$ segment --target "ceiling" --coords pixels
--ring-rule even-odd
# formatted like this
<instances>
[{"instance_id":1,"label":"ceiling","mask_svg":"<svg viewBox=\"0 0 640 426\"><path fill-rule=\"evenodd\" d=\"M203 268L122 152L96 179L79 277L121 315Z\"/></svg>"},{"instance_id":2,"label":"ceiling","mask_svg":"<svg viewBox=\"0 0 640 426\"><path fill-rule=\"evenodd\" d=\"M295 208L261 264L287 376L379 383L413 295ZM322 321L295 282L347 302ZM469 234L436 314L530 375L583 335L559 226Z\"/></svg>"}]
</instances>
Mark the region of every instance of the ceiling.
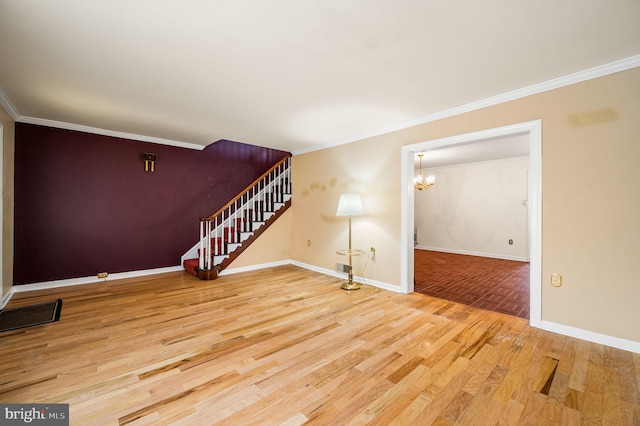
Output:
<instances>
[{"instance_id":1,"label":"ceiling","mask_svg":"<svg viewBox=\"0 0 640 426\"><path fill-rule=\"evenodd\" d=\"M217 0L134 0L0 0L0 101L18 121L40 123L62 127L76 126L141 136L165 143L205 146L222 138L294 152L347 142L419 121L422 117L640 54L640 2L636 0L541 0L533 2L506 0L461 0L454 2L420 0Z\"/></svg>"},{"instance_id":2,"label":"ceiling","mask_svg":"<svg viewBox=\"0 0 640 426\"><path fill-rule=\"evenodd\" d=\"M470 142L465 144L454 145L422 152L422 167L427 170L438 167L471 163L529 156L530 150L530 136L527 134L521 134ZM419 169L419 158L416 154L415 159L415 168Z\"/></svg>"}]
</instances>

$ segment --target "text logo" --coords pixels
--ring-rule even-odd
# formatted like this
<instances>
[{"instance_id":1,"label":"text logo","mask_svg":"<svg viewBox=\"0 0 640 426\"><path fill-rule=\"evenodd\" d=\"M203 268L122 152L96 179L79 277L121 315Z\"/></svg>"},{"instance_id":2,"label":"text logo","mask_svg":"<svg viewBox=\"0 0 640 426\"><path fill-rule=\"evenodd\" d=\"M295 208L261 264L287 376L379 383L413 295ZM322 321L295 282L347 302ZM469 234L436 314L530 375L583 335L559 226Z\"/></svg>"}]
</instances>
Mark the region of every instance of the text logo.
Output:
<instances>
[{"instance_id":1,"label":"text logo","mask_svg":"<svg viewBox=\"0 0 640 426\"><path fill-rule=\"evenodd\" d=\"M69 426L69 404L0 404L0 423L3 425L28 425L51 426Z\"/></svg>"}]
</instances>

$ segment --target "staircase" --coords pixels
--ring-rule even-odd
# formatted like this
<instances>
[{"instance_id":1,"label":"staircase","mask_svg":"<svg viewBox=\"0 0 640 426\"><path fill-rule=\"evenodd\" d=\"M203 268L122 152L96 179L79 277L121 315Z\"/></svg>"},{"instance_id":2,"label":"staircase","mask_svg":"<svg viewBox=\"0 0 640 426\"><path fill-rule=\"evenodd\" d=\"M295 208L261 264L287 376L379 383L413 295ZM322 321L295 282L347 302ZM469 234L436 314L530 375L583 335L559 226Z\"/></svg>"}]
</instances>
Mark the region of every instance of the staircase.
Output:
<instances>
[{"instance_id":1,"label":"staircase","mask_svg":"<svg viewBox=\"0 0 640 426\"><path fill-rule=\"evenodd\" d=\"M211 216L200 219L200 241L182 256L182 264L185 270L201 279L209 280L217 278L219 272L224 269L235 259L265 230L291 206L291 176L290 157L286 157L275 165L224 206Z\"/></svg>"}]
</instances>

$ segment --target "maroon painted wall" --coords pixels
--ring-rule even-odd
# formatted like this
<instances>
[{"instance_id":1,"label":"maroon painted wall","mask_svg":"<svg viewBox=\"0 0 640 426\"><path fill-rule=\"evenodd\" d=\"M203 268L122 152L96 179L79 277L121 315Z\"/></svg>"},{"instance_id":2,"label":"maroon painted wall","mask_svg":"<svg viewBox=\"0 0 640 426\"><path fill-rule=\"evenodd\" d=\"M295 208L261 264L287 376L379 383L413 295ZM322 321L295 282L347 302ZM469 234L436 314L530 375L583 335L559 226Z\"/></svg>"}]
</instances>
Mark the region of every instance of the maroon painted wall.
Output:
<instances>
[{"instance_id":1,"label":"maroon painted wall","mask_svg":"<svg viewBox=\"0 0 640 426\"><path fill-rule=\"evenodd\" d=\"M15 234L14 285L90 276L104 271L112 273L159 268L179 265L181 257L198 239L199 218L213 213L289 153L225 140L211 144L202 151L20 123L15 124ZM145 172L140 156L144 152L157 153L158 159L154 173Z\"/></svg>"}]
</instances>

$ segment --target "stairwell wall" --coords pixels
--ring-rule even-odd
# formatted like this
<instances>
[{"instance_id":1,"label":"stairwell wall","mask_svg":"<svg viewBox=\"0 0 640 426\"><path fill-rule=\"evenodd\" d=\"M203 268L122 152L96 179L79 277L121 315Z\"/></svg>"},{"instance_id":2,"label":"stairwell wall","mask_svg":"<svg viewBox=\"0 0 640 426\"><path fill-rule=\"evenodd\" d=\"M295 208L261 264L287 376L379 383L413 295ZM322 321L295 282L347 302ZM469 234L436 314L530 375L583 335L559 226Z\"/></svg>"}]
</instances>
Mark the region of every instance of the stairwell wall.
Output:
<instances>
[{"instance_id":1,"label":"stairwell wall","mask_svg":"<svg viewBox=\"0 0 640 426\"><path fill-rule=\"evenodd\" d=\"M16 127L15 198L15 266L14 285L96 276L100 272L116 273L178 266L182 255L199 239L199 217L211 215L278 161L290 153L224 140L212 144L201 151L34 125L18 123ZM156 153L158 157L154 172L146 172L140 156L144 152Z\"/></svg>"},{"instance_id":2,"label":"stairwell wall","mask_svg":"<svg viewBox=\"0 0 640 426\"><path fill-rule=\"evenodd\" d=\"M292 217L291 208L285 212L233 261L225 271L229 271L259 265L289 261L291 257L292 229Z\"/></svg>"}]
</instances>

